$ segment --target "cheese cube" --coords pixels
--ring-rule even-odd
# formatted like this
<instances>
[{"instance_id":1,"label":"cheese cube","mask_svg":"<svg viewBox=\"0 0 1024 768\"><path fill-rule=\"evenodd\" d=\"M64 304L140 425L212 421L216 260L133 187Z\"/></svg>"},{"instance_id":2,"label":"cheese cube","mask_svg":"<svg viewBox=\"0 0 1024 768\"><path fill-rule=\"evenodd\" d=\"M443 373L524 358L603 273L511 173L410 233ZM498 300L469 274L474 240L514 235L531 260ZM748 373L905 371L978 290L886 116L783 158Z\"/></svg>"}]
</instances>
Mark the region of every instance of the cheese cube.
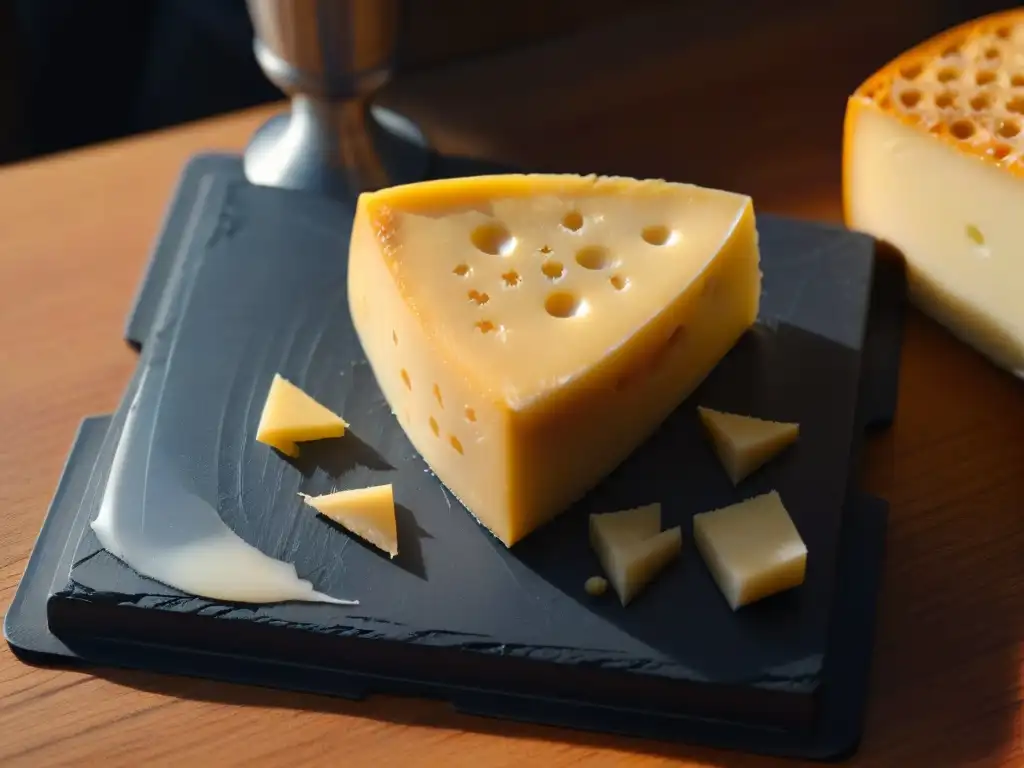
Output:
<instances>
[{"instance_id":1,"label":"cheese cube","mask_svg":"<svg viewBox=\"0 0 1024 768\"><path fill-rule=\"evenodd\" d=\"M366 488L342 491L316 496L303 495L305 503L354 534L393 557L398 554L397 526L392 486L388 484Z\"/></svg>"},{"instance_id":2,"label":"cheese cube","mask_svg":"<svg viewBox=\"0 0 1024 768\"><path fill-rule=\"evenodd\" d=\"M986 17L950 30L897 57L858 88L848 102L845 126L843 181L846 224L893 244L906 256L911 301L1000 366L1024 377L1024 225L1024 9Z\"/></svg>"},{"instance_id":3,"label":"cheese cube","mask_svg":"<svg viewBox=\"0 0 1024 768\"><path fill-rule=\"evenodd\" d=\"M438 477L497 538L509 547L580 498L635 450L706 376L756 318L760 291L759 255L752 203L744 196L682 184L603 177L513 175L434 181L361 194L351 238L348 279L349 305L356 331L381 389L410 440Z\"/></svg>"},{"instance_id":4,"label":"cheese cube","mask_svg":"<svg viewBox=\"0 0 1024 768\"><path fill-rule=\"evenodd\" d=\"M719 588L733 610L803 583L806 569L807 549L777 492L773 491L728 507L695 515L693 519L695 544Z\"/></svg>"},{"instance_id":5,"label":"cheese cube","mask_svg":"<svg viewBox=\"0 0 1024 768\"><path fill-rule=\"evenodd\" d=\"M682 542L681 529L677 527L661 532L661 504L652 504L643 507L611 513L594 514L590 515L590 542L608 578L619 597L624 607L673 560L680 554Z\"/></svg>"},{"instance_id":6,"label":"cheese cube","mask_svg":"<svg viewBox=\"0 0 1024 768\"><path fill-rule=\"evenodd\" d=\"M723 412L698 406L698 414L713 443L717 455L734 485L762 466L795 441L799 435L798 424L770 421L748 416Z\"/></svg>"},{"instance_id":7,"label":"cheese cube","mask_svg":"<svg viewBox=\"0 0 1024 768\"><path fill-rule=\"evenodd\" d=\"M345 421L296 386L279 375L275 374L264 405L255 440L271 446L291 457L297 457L299 453L298 442L302 442L343 436L348 425Z\"/></svg>"}]
</instances>

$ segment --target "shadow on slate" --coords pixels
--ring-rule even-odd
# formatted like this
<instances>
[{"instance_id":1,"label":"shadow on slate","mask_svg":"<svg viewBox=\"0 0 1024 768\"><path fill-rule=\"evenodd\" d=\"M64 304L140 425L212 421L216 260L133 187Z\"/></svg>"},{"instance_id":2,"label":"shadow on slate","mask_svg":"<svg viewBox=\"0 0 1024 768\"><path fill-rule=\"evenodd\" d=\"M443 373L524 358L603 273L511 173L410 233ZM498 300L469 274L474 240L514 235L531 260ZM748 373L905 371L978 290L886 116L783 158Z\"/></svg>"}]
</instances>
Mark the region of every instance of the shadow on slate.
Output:
<instances>
[{"instance_id":1,"label":"shadow on slate","mask_svg":"<svg viewBox=\"0 0 1024 768\"><path fill-rule=\"evenodd\" d=\"M761 321L645 446L575 508L509 551L488 536L428 472L386 407L348 321L343 273L352 210L319 198L247 186L233 157L199 157L187 168L128 328L128 338L143 349L139 370L161 360L168 394L151 416L176 422L195 440L217 447L206 492L232 530L271 556L289 561L322 592L363 601L352 610L320 605L220 605L178 593L137 575L101 550L87 523L94 517L138 372L100 446L95 421L83 433L97 466L86 484L73 460L62 481L76 486L54 500L67 536L80 542L22 585L46 595L47 627L14 632L28 653L76 654L92 662L146 667L354 696L380 691L441 696L472 712L822 758L851 749L859 738L885 518L884 503L847 497L863 426L892 419L899 346L900 310L876 306L868 324L874 242L838 228L759 216L765 277ZM682 524L689 543L692 514L778 488L811 550L806 585L733 614L692 548L627 609L583 595L582 583L598 569L586 538L586 515L660 499L666 526ZM695 403L801 422L801 443L734 490L697 429ZM351 435L317 446L294 465L252 440L266 388L279 371L351 421ZM302 503L297 494L384 483L395 484L402 554L392 562L328 524ZM492 171L467 160L435 169L440 176ZM856 562L857 578L838 579L841 555ZM20 591L11 615L29 616ZM173 401L190 404L179 413L160 413ZM229 654L216 663L203 653Z\"/></svg>"}]
</instances>

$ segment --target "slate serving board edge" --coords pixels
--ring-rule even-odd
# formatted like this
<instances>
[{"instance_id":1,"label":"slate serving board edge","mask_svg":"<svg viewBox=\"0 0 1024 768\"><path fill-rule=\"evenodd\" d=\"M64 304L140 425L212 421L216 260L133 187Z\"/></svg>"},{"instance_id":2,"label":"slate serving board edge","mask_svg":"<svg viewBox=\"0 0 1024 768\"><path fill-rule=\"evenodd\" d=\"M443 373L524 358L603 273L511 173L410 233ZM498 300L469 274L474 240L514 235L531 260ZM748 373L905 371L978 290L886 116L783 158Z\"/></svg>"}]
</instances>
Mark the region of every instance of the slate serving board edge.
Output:
<instances>
[{"instance_id":1,"label":"slate serving board edge","mask_svg":"<svg viewBox=\"0 0 1024 768\"><path fill-rule=\"evenodd\" d=\"M195 158L185 170L173 205L165 220L164 233L154 251L152 261L137 297L136 303L127 325L127 337L134 346L142 346L150 331L153 319L168 276L171 272L175 250L161 245L176 239L168 234L177 227L183 227L181 211L181 192L198 177L210 173L235 175L238 165L237 158L220 155L208 155ZM90 464L88 453L90 449L98 450L97 436L110 422L99 419L84 422L56 496L37 545L37 551L45 548L47 530L50 525L51 516L62 517L58 512L71 504L76 486L81 484L77 481L76 466ZM544 713L536 700L505 696L495 701L492 694L485 699L469 696L451 699L456 706L467 711L518 719L515 712L522 714L523 706L527 706L529 712L536 711L539 717L527 717L526 719L583 727L572 722L577 717L563 713L557 717L552 713ZM733 740L739 748L782 754L800 754L810 757L831 757L837 748L835 743L823 750L819 747L803 747L796 750L780 744L772 745L773 739L761 740L762 746L743 743L743 739L730 739L723 732L720 736L713 735L714 726L703 737L698 734L681 734L682 738L687 741L722 744ZM21 587L4 626L10 642L23 653L28 652L63 654L70 651L55 638L56 646L29 648L31 638L17 631L13 634L8 630L19 622L19 616L24 616ZM878 392L895 392L895 385L891 379L880 386L873 386L866 374L861 382L861 405L864 406L865 388L876 392L875 405L865 408L865 422L886 421L886 415L890 419L895 406L894 396L890 408L885 404L886 396L877 396ZM154 664L140 659L140 664L133 663L128 666L162 667L172 672L225 677L225 672L213 670L206 672L201 670L202 665L180 659L176 662ZM883 520L882 540L884 541L884 508L879 515L879 503L883 509L885 504L876 500L860 502L874 508L864 513L867 517L874 516ZM897 366L892 372L898 371L899 339L894 342L890 337L887 351L882 356L891 361L895 349ZM35 566L37 553L35 549L22 588L33 581L32 570L40 570L42 566ZM98 649L88 657L104 664L102 657L109 657L111 652ZM251 682L260 675L254 670L247 674L230 678ZM681 738L676 733L670 734L651 734L658 738ZM294 681L285 681L282 687L297 687ZM873 615L874 599L867 599L872 607L867 613ZM870 642L867 642L865 652L870 659ZM341 690L334 688L333 693L344 693L344 685ZM602 727L601 730L620 730L613 727ZM593 728L593 712L591 714L589 727ZM351 694L358 695L362 692L349 689ZM858 521L857 526L869 525ZM36 646L46 645L40 640ZM859 735L859 724L854 730ZM858 697L848 697L852 701ZM279 684L271 681L270 685Z\"/></svg>"}]
</instances>

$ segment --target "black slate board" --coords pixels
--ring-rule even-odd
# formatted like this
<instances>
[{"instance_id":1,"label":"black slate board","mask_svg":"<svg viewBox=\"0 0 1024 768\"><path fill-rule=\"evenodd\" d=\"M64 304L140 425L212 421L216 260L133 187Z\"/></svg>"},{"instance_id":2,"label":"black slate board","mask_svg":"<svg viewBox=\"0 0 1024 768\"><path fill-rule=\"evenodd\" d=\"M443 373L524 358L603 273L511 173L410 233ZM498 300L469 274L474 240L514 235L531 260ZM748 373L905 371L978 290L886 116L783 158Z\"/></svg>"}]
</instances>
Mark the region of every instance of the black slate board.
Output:
<instances>
[{"instance_id":1,"label":"black slate board","mask_svg":"<svg viewBox=\"0 0 1024 768\"><path fill-rule=\"evenodd\" d=\"M344 251L351 214L342 205L301 195L250 187L240 180L234 158L197 158L186 171L127 333L143 349L140 372L156 360L189 412L166 414L198 446L207 430L224 428L219 454L210 449L211 499L236 532L272 556L288 559L322 591L363 600L355 610L320 606L214 606L141 578L99 549L86 524L94 515L125 412L115 414L87 488L81 489L81 461L69 463L79 507L58 497L50 518L76 517L68 547L50 575L47 626L82 658L359 696L388 689L444 696L469 711L821 757L848 750L858 735L885 514L876 501L847 499L862 429L891 419L898 362L902 272L893 264L873 273L873 241L835 228L759 216L765 266L764 325L748 335L650 443L578 507L509 552L492 541L433 481L382 402L350 328L344 306ZM586 513L651 500L635 495L639 487L663 501L669 526L701 511L774 487L781 491L812 552L806 586L732 615L692 550L627 610L581 595L582 580L598 570L585 542ZM294 467L241 435L259 419L259 391L277 369L347 416L357 437L306 452L313 462ZM800 420L804 433L798 448L733 491L697 431L694 402ZM396 484L403 554L392 564L330 528L296 503L296 490L313 493L379 481ZM27 652L63 653L48 632L16 629L27 600L14 606L5 626L12 643ZM841 551L857 564L835 593ZM172 322L154 329L159 302L170 300ZM665 472L665 457L687 456L687 467ZM232 654L213 669L200 651ZM241 269L251 290L236 291ZM82 432L95 450L94 427ZM866 310L874 281L876 306ZM721 717L714 726L696 718ZM173 339L180 350L166 359Z\"/></svg>"}]
</instances>

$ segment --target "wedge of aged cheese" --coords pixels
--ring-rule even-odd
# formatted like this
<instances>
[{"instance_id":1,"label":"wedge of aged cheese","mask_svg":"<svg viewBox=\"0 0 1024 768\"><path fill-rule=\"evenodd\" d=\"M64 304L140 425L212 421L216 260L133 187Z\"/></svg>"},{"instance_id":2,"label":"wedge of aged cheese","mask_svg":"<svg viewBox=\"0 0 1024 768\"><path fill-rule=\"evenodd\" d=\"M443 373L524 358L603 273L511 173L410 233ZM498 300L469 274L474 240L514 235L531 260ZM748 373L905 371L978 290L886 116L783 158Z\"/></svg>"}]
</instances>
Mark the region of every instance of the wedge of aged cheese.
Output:
<instances>
[{"instance_id":1,"label":"wedge of aged cheese","mask_svg":"<svg viewBox=\"0 0 1024 768\"><path fill-rule=\"evenodd\" d=\"M388 484L377 486L336 492L318 496L303 495L305 503L354 534L393 557L398 554L397 526L392 486Z\"/></svg>"},{"instance_id":2,"label":"wedge of aged cheese","mask_svg":"<svg viewBox=\"0 0 1024 768\"><path fill-rule=\"evenodd\" d=\"M275 374L264 405L255 440L275 448L288 456L297 457L300 451L296 443L343 436L348 425L345 421L296 386L279 375Z\"/></svg>"},{"instance_id":3,"label":"wedge of aged cheese","mask_svg":"<svg viewBox=\"0 0 1024 768\"><path fill-rule=\"evenodd\" d=\"M1020 9L976 20L942 34L899 56L860 86L848 101L844 145L844 200L846 223L895 245L907 258L911 298L918 306L999 365L1024 377L1024 225L1024 10Z\"/></svg>"},{"instance_id":4,"label":"wedge of aged cheese","mask_svg":"<svg viewBox=\"0 0 1024 768\"><path fill-rule=\"evenodd\" d=\"M794 423L775 422L748 416L719 411L699 406L697 410L702 423L711 439L714 449L733 484L737 484L798 439L800 427Z\"/></svg>"},{"instance_id":5,"label":"wedge of aged cheese","mask_svg":"<svg viewBox=\"0 0 1024 768\"><path fill-rule=\"evenodd\" d=\"M805 576L807 549L777 492L773 491L728 507L695 515L693 519L695 544L719 588L733 610L766 597L802 584Z\"/></svg>"},{"instance_id":6,"label":"wedge of aged cheese","mask_svg":"<svg viewBox=\"0 0 1024 768\"><path fill-rule=\"evenodd\" d=\"M645 440L711 370L756 318L760 292L759 256L753 208L749 197L687 185L600 177L510 175L427 182L362 194L354 221L348 272L349 305L357 333L384 395L415 448L466 507L506 545L512 545L585 494Z\"/></svg>"},{"instance_id":7,"label":"wedge of aged cheese","mask_svg":"<svg viewBox=\"0 0 1024 768\"><path fill-rule=\"evenodd\" d=\"M590 542L610 583L620 599L624 607L673 560L680 554L682 542L680 527L661 531L661 504L652 504L643 507L611 513L591 514L590 519Z\"/></svg>"}]
</instances>

